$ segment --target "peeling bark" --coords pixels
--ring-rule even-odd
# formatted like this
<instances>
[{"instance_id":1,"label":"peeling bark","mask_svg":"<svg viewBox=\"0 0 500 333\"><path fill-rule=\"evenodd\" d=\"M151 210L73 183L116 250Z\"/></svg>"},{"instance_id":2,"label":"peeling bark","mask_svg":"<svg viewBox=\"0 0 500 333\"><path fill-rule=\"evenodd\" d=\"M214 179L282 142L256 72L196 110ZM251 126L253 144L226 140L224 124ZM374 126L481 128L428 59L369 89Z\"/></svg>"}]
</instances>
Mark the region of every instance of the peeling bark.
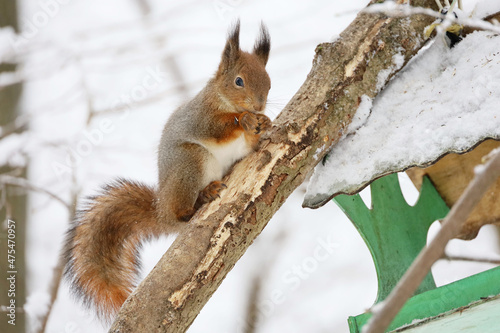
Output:
<instances>
[{"instance_id":1,"label":"peeling bark","mask_svg":"<svg viewBox=\"0 0 500 333\"><path fill-rule=\"evenodd\" d=\"M189 229L178 237L157 265L125 303L109 332L185 332L188 327L231 269L294 189L298 187L314 167L343 135L356 111L362 94L373 98L399 69L393 63L393 55L404 56L405 63L424 45L423 29L434 20L424 16L414 16L410 18L388 18L382 15L360 14L334 43L325 43L318 46L311 71L303 85L274 122L272 130L262 141L259 150L238 163L224 181L229 187L221 194L221 198L202 208L191 220ZM434 0L411 1L413 6L435 7ZM386 75L378 76L382 70Z\"/></svg>"}]
</instances>

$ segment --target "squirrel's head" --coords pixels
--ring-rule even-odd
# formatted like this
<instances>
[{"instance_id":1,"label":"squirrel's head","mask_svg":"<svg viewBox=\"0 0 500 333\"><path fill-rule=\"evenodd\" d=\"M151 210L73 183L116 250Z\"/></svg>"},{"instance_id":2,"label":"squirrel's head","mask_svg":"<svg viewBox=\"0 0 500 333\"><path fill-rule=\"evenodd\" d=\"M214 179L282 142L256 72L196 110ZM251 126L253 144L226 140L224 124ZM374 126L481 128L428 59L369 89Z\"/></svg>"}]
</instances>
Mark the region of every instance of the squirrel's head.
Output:
<instances>
[{"instance_id":1,"label":"squirrel's head","mask_svg":"<svg viewBox=\"0 0 500 333\"><path fill-rule=\"evenodd\" d=\"M224 103L231 104L227 106L239 112L245 111L262 112L265 107L269 90L271 85L269 76L265 69L270 50L270 36L264 24L261 24L260 35L256 42L252 53L245 52L240 49L239 40L240 22L238 21L230 31L221 59L220 65L216 74L214 82L217 87L220 96Z\"/></svg>"}]
</instances>

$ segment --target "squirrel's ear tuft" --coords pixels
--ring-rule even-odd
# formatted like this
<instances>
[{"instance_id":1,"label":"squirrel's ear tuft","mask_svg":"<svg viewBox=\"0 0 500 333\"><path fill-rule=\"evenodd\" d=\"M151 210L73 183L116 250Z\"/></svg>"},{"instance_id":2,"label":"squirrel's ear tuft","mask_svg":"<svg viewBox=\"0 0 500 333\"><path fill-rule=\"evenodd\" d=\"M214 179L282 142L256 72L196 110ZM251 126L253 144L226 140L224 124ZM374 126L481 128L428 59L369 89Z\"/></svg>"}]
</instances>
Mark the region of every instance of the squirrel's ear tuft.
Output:
<instances>
[{"instance_id":1,"label":"squirrel's ear tuft","mask_svg":"<svg viewBox=\"0 0 500 333\"><path fill-rule=\"evenodd\" d=\"M239 18L231 29L230 29L225 47L222 54L221 61L219 68L219 71L223 73L230 69L236 62L240 55L241 49L240 51L239 42L240 23Z\"/></svg>"},{"instance_id":2,"label":"squirrel's ear tuft","mask_svg":"<svg viewBox=\"0 0 500 333\"><path fill-rule=\"evenodd\" d=\"M260 35L255 44L254 49L254 53L261 61L264 65L266 65L269 57L270 49L271 46L270 41L270 36L268 31L266 27L263 22L261 24Z\"/></svg>"}]
</instances>

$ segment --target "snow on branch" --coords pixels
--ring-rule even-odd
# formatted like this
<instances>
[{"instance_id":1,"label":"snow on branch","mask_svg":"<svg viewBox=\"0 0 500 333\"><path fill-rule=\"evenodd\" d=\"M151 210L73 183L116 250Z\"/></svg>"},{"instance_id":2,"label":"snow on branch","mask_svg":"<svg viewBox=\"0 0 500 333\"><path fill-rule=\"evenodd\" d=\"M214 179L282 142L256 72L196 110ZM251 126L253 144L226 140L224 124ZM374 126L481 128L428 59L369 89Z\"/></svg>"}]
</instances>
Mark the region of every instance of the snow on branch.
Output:
<instances>
[{"instance_id":1,"label":"snow on branch","mask_svg":"<svg viewBox=\"0 0 500 333\"><path fill-rule=\"evenodd\" d=\"M500 63L494 59L498 56L498 45L500 38L490 31L479 31L466 37L452 49L443 43L433 43L398 74L371 103L365 103L362 97L354 120L366 114L368 117L356 131L347 135L341 142L332 149L327 160L317 166L309 184L304 201L305 206L315 208L321 206L340 193L354 194L376 179L391 173L403 171L414 166L428 166L449 153L465 153L486 139L500 140L500 120L498 116L497 106L500 100L499 80L500 76ZM370 112L362 112L365 104L370 106Z\"/></svg>"},{"instance_id":2,"label":"snow on branch","mask_svg":"<svg viewBox=\"0 0 500 333\"><path fill-rule=\"evenodd\" d=\"M399 4L389 1L386 2L369 6L363 12L372 14L379 13L383 14L389 17L407 17L415 15L427 15L445 21L445 24L453 23L482 30L492 31L500 34L500 25L488 22L482 19L476 18L458 17L458 18L453 15L447 14L442 14L441 12L435 11L429 8L415 7L409 5Z\"/></svg>"}]
</instances>

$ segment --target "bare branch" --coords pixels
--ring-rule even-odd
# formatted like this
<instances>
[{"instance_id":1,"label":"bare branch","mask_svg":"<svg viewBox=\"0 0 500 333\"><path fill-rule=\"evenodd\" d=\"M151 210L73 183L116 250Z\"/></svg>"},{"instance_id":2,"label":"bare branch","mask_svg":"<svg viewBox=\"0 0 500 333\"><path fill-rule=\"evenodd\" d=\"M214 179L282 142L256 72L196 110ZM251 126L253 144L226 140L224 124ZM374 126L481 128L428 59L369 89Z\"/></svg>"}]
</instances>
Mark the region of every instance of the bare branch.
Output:
<instances>
[{"instance_id":1,"label":"bare branch","mask_svg":"<svg viewBox=\"0 0 500 333\"><path fill-rule=\"evenodd\" d=\"M487 163L476 167L475 172L475 176L462 195L453 207L443 222L442 227L436 236L425 249L424 248L387 298L377 307L377 311L374 311L373 316L363 329L363 333L375 333L384 332L402 307L413 294L429 271L434 263L443 255L447 243L459 233L463 224L483 195L490 186L500 175L500 149L496 149L489 155Z\"/></svg>"},{"instance_id":2,"label":"bare branch","mask_svg":"<svg viewBox=\"0 0 500 333\"><path fill-rule=\"evenodd\" d=\"M148 1L149 0L135 0L136 3L140 9L142 16L146 16L150 14L151 10L151 7Z\"/></svg>"},{"instance_id":3,"label":"bare branch","mask_svg":"<svg viewBox=\"0 0 500 333\"><path fill-rule=\"evenodd\" d=\"M18 133L22 132L26 130L29 122L29 116L27 115L23 115L19 116L12 122L3 126L0 126L0 140L3 139L12 134Z\"/></svg>"},{"instance_id":4,"label":"bare branch","mask_svg":"<svg viewBox=\"0 0 500 333\"><path fill-rule=\"evenodd\" d=\"M54 268L52 272L52 277L49 289L50 298L48 308L45 314L41 319L41 326L38 332L42 333L46 331L48 320L52 311L53 307L58 295L60 285L61 285L65 262L62 256L60 256L57 264ZM76 205L78 196L78 192L74 191L72 195L70 214L69 215L69 220L71 221L75 218L76 210ZM73 187L76 187L75 183L73 183Z\"/></svg>"},{"instance_id":5,"label":"bare branch","mask_svg":"<svg viewBox=\"0 0 500 333\"><path fill-rule=\"evenodd\" d=\"M31 183L24 178L17 177L6 175L0 175L0 183L24 188L28 190L44 193L45 194L64 205L68 210L71 210L71 206L60 197L53 193L43 188L37 186Z\"/></svg>"},{"instance_id":6,"label":"bare branch","mask_svg":"<svg viewBox=\"0 0 500 333\"><path fill-rule=\"evenodd\" d=\"M0 76L0 90L10 86L24 82L30 80L32 81L37 80L44 80L54 75L59 72L59 70L63 69L70 64L71 57L63 56L58 58L63 60L56 62L58 61L51 62L47 65L45 62L43 66L35 67L35 66L27 68L28 67L22 67L14 71L1 73Z\"/></svg>"},{"instance_id":7,"label":"bare branch","mask_svg":"<svg viewBox=\"0 0 500 333\"><path fill-rule=\"evenodd\" d=\"M75 33L75 38L82 40L90 40L105 32L119 31L122 32L126 29L137 26L137 23L143 19L142 17L140 18L135 18L131 20L123 21L93 28L87 28L84 30L79 31ZM152 15L150 10L148 15L147 13L147 18L157 23L162 23L168 18L175 17L185 11L189 11L196 5L200 5L200 0L188 0L190 1L177 2L176 5L159 14L155 12ZM97 51L102 52L100 51L106 50L106 47L100 47ZM133 39L137 42L136 38ZM163 31L159 33L164 33Z\"/></svg>"},{"instance_id":8,"label":"bare branch","mask_svg":"<svg viewBox=\"0 0 500 333\"><path fill-rule=\"evenodd\" d=\"M186 80L180 68L177 63L175 55L170 54L163 56L163 66L170 71L174 78L174 81L177 82L176 88L176 93L182 97L182 99L187 99L189 96L189 92ZM151 7L148 0L135 0L142 13L143 21L144 25L147 30L152 30L153 23L150 18L149 15L151 11ZM153 45L160 48L164 43L164 36L157 36L151 40Z\"/></svg>"},{"instance_id":9,"label":"bare branch","mask_svg":"<svg viewBox=\"0 0 500 333\"><path fill-rule=\"evenodd\" d=\"M491 264L500 265L500 259L479 258L473 257L459 256L444 254L440 259L451 261L465 261L469 262L486 263Z\"/></svg>"},{"instance_id":10,"label":"bare branch","mask_svg":"<svg viewBox=\"0 0 500 333\"><path fill-rule=\"evenodd\" d=\"M453 15L445 15L437 11L435 11L429 8L415 7L404 5L399 5L392 2L386 2L381 4L377 4L367 7L363 12L370 13L381 13L390 17L407 17L415 15L426 15L438 19L442 19L448 22L462 25L467 27L476 28L480 30L487 30L500 33L500 26L496 24L491 23L486 20L469 18L457 18Z\"/></svg>"},{"instance_id":11,"label":"bare branch","mask_svg":"<svg viewBox=\"0 0 500 333\"><path fill-rule=\"evenodd\" d=\"M185 84L182 82L169 89L167 89L161 92L147 97L140 100L134 101L130 103L124 102L117 105L109 108L99 109L94 110L93 116L97 116L119 112L155 103L162 100L166 97L177 93L182 90L187 89L191 86L195 86L202 82L201 80L189 84Z\"/></svg>"},{"instance_id":12,"label":"bare branch","mask_svg":"<svg viewBox=\"0 0 500 333\"><path fill-rule=\"evenodd\" d=\"M41 319L41 325L37 332L42 333L46 331L47 323L55 301L57 297L58 292L65 264L64 260L61 255L58 261L57 265L53 269L51 282L49 288L50 298L47 311Z\"/></svg>"}]
</instances>

